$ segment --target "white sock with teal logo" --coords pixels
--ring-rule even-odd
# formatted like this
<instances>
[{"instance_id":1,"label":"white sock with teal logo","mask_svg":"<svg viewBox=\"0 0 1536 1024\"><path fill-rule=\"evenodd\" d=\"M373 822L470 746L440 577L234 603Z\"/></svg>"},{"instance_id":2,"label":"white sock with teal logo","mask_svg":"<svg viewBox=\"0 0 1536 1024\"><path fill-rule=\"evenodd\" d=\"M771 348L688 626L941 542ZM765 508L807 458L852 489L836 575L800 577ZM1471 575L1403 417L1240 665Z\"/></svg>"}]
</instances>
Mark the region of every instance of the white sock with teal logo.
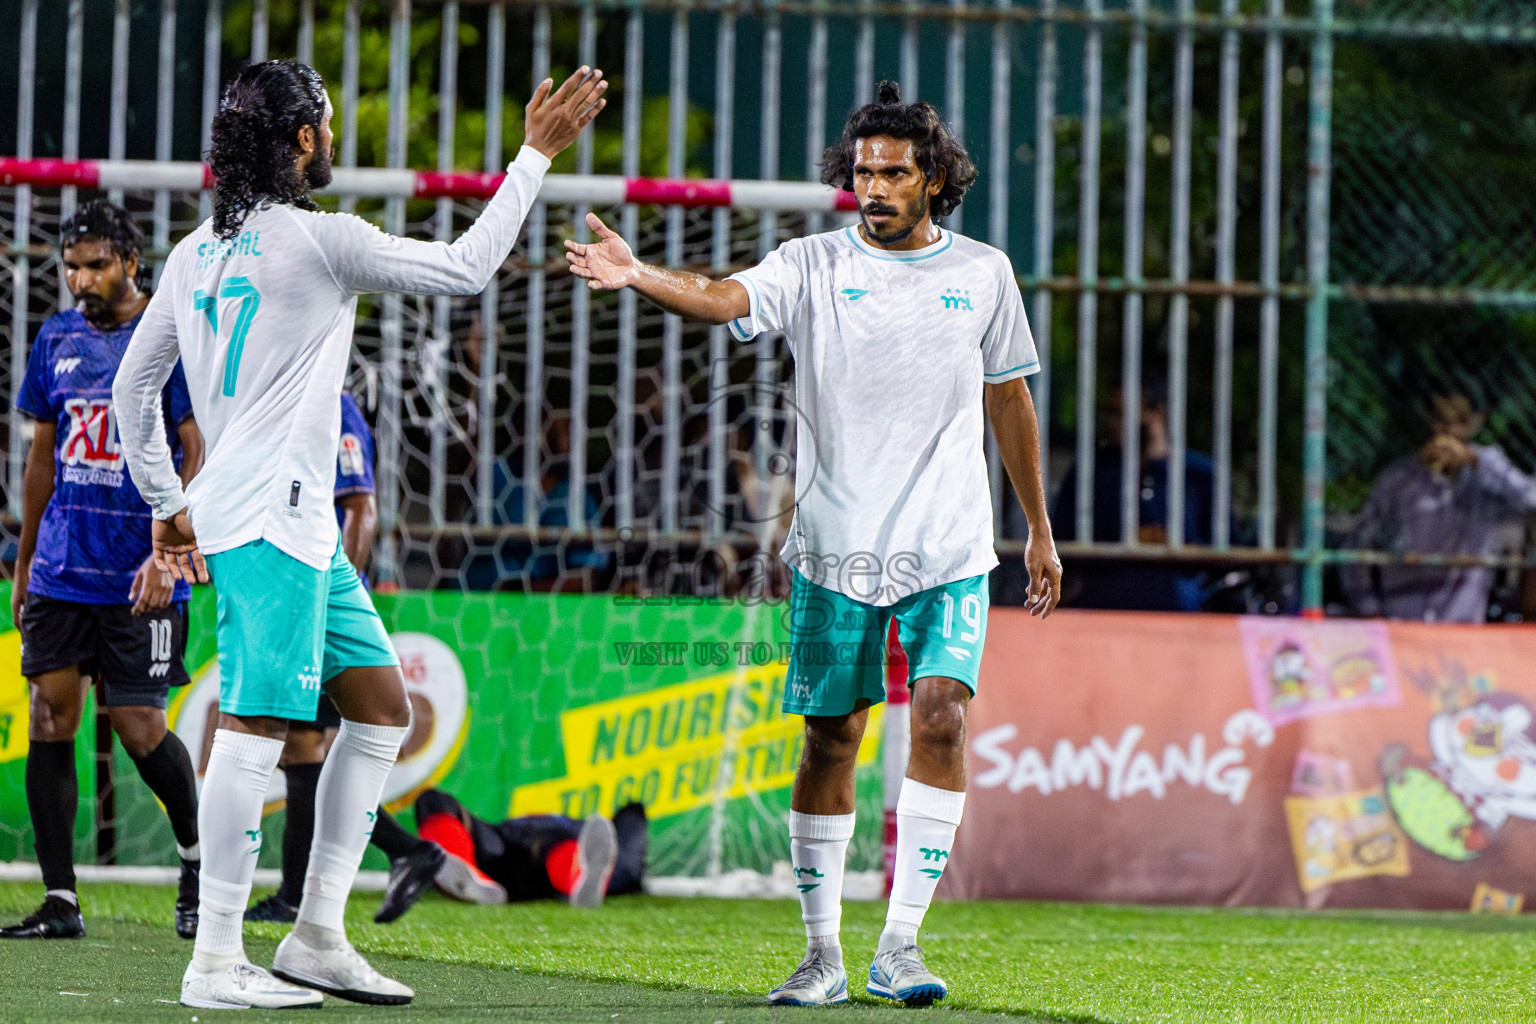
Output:
<instances>
[{"instance_id":1,"label":"white sock with teal logo","mask_svg":"<svg viewBox=\"0 0 1536 1024\"><path fill-rule=\"evenodd\" d=\"M961 820L965 793L934 788L906 777L902 784L897 807L898 824L895 864L886 924L879 941L879 952L915 943L918 931L949 858L957 827Z\"/></svg>"},{"instance_id":2,"label":"white sock with teal logo","mask_svg":"<svg viewBox=\"0 0 1536 1024\"><path fill-rule=\"evenodd\" d=\"M791 811L789 817L790 844L793 873L799 894L808 941L808 952L818 950L830 963L841 964L842 958L839 935L846 849L854 832L855 814L835 815L812 815Z\"/></svg>"},{"instance_id":3,"label":"white sock with teal logo","mask_svg":"<svg viewBox=\"0 0 1536 1024\"><path fill-rule=\"evenodd\" d=\"M199 831L202 860L199 896L199 919L193 959L199 970L212 971L244 958L241 926L261 846L261 821L264 798L285 744L281 740L220 728L215 732L199 804Z\"/></svg>"},{"instance_id":4,"label":"white sock with teal logo","mask_svg":"<svg viewBox=\"0 0 1536 1024\"><path fill-rule=\"evenodd\" d=\"M316 792L315 832L297 921L326 930L327 946L344 940L343 910L372 832L385 782L409 729L344 720L322 769ZM303 934L310 945L317 933L307 928Z\"/></svg>"}]
</instances>

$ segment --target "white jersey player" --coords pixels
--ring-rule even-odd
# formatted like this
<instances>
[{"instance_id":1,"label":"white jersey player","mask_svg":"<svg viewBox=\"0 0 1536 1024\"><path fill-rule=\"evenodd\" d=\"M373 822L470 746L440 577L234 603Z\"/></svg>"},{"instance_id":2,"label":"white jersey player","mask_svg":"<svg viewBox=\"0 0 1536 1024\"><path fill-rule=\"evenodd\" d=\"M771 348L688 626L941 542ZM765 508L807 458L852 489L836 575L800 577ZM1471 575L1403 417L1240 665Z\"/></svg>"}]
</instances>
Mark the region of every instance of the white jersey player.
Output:
<instances>
[{"instance_id":1,"label":"white jersey player","mask_svg":"<svg viewBox=\"0 0 1536 1024\"><path fill-rule=\"evenodd\" d=\"M945 996L946 984L925 966L916 933L947 863L963 805L965 709L976 685L988 604L987 574L994 565L991 499L983 450L984 410L1029 521L1030 608L1045 616L1060 598L1060 571L1046 511L1035 412L1023 379L1040 365L1007 255L935 224L959 204L977 171L933 106L901 103L896 86L882 82L879 101L857 110L823 162L823 181L857 193L861 225L787 242L757 266L721 282L639 263L624 240L590 217L598 242L565 244L572 271L597 289L631 287L671 313L725 325L743 342L764 331L784 331L795 359L798 502L782 555L791 568L791 655L785 686L784 711L806 716L806 740L790 806L791 856L809 942L804 962L768 997L772 1003L817 1004L846 1001L847 982L838 935L844 856L854 829L854 765L870 706L884 699L882 651L893 617L912 669L911 758L899 799L897 853L889 914L865 986L873 994L923 1006Z\"/></svg>"},{"instance_id":2,"label":"white jersey player","mask_svg":"<svg viewBox=\"0 0 1536 1024\"><path fill-rule=\"evenodd\" d=\"M217 584L221 722L213 741L203 792L201 925L180 1001L194 1007L297 1006L319 1003L322 991L362 1003L409 1003L412 989L376 973L347 943L342 914L387 776L408 730L410 710L393 646L340 542L333 502L341 391L358 295L383 291L466 294L482 290L508 255L552 157L569 145L604 105L601 73L583 68L554 92L546 79L527 106L527 141L475 225L451 245L391 237L353 216L317 212L308 192L329 182L331 107L318 74L296 61L271 61L247 67L228 87L212 126L210 163L217 182L213 217L176 246L125 355L113 389L123 451L136 484L153 509L155 558L182 578ZM319 780L314 839L297 922L276 953L271 974L248 963L240 930L260 842L262 797L281 753L288 721L313 721L323 687L344 718ZM185 494L172 467L160 424L159 392L179 356L209 449L204 471Z\"/></svg>"}]
</instances>

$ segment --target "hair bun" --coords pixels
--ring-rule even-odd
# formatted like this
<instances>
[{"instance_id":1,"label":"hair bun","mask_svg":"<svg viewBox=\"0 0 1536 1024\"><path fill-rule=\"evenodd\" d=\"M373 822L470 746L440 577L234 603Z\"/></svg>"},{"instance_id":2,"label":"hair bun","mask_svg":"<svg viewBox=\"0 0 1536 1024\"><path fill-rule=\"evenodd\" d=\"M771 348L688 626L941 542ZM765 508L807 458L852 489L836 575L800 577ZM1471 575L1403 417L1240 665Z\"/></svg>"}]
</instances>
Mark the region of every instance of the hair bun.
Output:
<instances>
[{"instance_id":1,"label":"hair bun","mask_svg":"<svg viewBox=\"0 0 1536 1024\"><path fill-rule=\"evenodd\" d=\"M890 105L902 103L899 84L889 81L881 81L877 88L877 102L883 105Z\"/></svg>"}]
</instances>

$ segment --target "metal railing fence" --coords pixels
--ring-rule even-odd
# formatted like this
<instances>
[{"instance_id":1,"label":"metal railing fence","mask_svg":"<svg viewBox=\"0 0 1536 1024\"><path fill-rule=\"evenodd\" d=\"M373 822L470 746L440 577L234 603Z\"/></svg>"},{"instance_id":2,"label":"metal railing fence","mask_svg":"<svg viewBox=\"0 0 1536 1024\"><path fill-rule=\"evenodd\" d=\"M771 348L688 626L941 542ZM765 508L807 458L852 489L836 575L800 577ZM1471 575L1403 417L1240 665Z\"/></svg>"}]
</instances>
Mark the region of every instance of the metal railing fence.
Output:
<instances>
[{"instance_id":1,"label":"metal railing fence","mask_svg":"<svg viewBox=\"0 0 1536 1024\"><path fill-rule=\"evenodd\" d=\"M0 67L14 54L16 122L0 146L17 157L186 159L201 151L220 85L242 61L291 54L318 64L337 93L340 164L495 171L515 149L524 94L546 72L597 62L616 80L608 113L560 170L626 176L811 179L845 112L885 77L941 107L971 148L984 177L949 225L1008 251L1024 287L1044 366L1032 381L1055 484L1075 465L1075 487L1057 503L1079 544L1115 556L1291 562L1304 566L1304 606L1322 605L1324 564L1345 559L1349 520L1373 474L1406 444L1423 396L1403 392L1417 373L1463 381L1490 396L1490 436L1528 469L1536 459L1530 382L1536 209L1515 176L1536 148L1520 88L1536 37L1536 8L1519 0L1141 0L691 3L686 0L489 2L193 0L3 0ZM382 295L359 320L356 376L380 439L381 572L411 586L478 585L529 563L496 545L550 518L545 481L564 475L564 547L599 545L581 585L626 586L624 570L660 551L758 548L773 540L765 516L788 442L771 395L791 374L782 340L766 336L745 347L622 296L592 296L565 277L558 240L584 233L583 203L538 205L515 255L486 294L466 303ZM718 272L753 262L783 238L840 224L843 214L627 204L604 210L648 258ZM14 398L31 336L65 296L51 244L78 191L0 187L8 285L0 285L6 398ZM1140 386L1166 376L1167 521L1150 535L1142 529L1141 473L1120 473L1107 536L1096 466L1143 464ZM475 202L341 199L393 231L448 238L474 215ZM206 194L112 189L144 218L157 255L209 210ZM8 406L6 500L15 515L27 429ZM1118 430L1100 408L1126 381ZM1005 552L1020 539L996 500ZM1423 337L1395 344L1403 323L1415 323ZM1485 74L1474 84L1454 77L1468 64Z\"/></svg>"}]
</instances>

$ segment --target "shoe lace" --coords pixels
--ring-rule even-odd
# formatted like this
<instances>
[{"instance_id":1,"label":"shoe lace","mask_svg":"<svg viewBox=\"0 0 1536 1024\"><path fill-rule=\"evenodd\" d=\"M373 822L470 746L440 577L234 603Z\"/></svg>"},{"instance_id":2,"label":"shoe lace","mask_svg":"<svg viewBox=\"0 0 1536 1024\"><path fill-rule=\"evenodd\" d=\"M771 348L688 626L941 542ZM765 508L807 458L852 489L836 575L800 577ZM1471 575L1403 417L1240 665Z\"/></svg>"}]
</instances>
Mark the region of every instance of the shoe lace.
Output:
<instances>
[{"instance_id":1,"label":"shoe lace","mask_svg":"<svg viewBox=\"0 0 1536 1024\"><path fill-rule=\"evenodd\" d=\"M361 977L367 979L381 977L368 961L349 943L341 947L338 951L349 969Z\"/></svg>"},{"instance_id":2,"label":"shoe lace","mask_svg":"<svg viewBox=\"0 0 1536 1024\"><path fill-rule=\"evenodd\" d=\"M888 958L889 965L893 972L900 968L926 973L927 969L923 960L924 950L916 944L908 944L889 951L882 955Z\"/></svg>"},{"instance_id":3,"label":"shoe lace","mask_svg":"<svg viewBox=\"0 0 1536 1024\"><path fill-rule=\"evenodd\" d=\"M232 965L231 972L233 979L241 990L247 989L250 983L260 982L264 979L265 973L254 965L242 962Z\"/></svg>"},{"instance_id":4,"label":"shoe lace","mask_svg":"<svg viewBox=\"0 0 1536 1024\"><path fill-rule=\"evenodd\" d=\"M816 950L808 953L806 957L781 987L786 989L804 987L821 982L836 971L836 966L830 963L820 951Z\"/></svg>"}]
</instances>

